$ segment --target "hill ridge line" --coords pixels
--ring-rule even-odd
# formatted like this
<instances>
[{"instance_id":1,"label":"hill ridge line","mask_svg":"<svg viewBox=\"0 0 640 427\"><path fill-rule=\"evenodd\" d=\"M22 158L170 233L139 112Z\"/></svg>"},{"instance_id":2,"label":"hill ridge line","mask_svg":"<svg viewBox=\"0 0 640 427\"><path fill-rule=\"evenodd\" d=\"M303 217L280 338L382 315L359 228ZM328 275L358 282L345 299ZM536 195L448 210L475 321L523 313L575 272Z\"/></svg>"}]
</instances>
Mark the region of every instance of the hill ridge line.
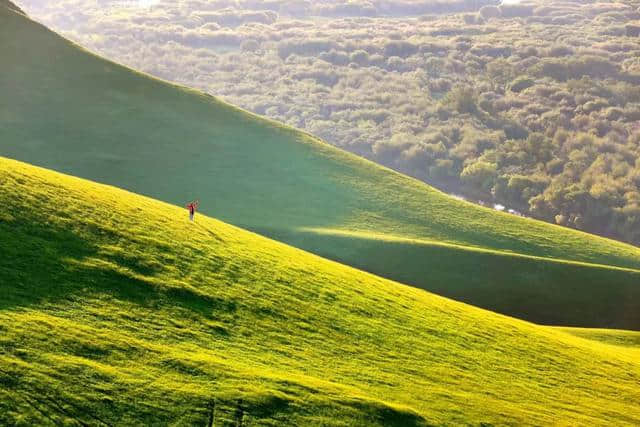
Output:
<instances>
[{"instance_id":1,"label":"hill ridge line","mask_svg":"<svg viewBox=\"0 0 640 427\"><path fill-rule=\"evenodd\" d=\"M640 273L640 269L637 269L607 264L592 263L559 258L539 256L509 251L505 251L477 246L465 245L442 241L391 235L388 234L353 231L329 228L305 227L298 227L296 231L329 235L349 236L363 239L376 240L380 240L392 242L401 242L429 246L439 246L449 248L459 249L463 251L478 252L496 255L497 256L508 256L550 262L595 268L609 269L619 271L636 273Z\"/></svg>"},{"instance_id":2,"label":"hill ridge line","mask_svg":"<svg viewBox=\"0 0 640 427\"><path fill-rule=\"evenodd\" d=\"M37 426L49 414L57 425L69 415L87 423L93 415L112 425L176 423L205 426L214 400L219 415L244 411L258 423L271 421L272 425L334 425L336 419L349 419L353 425L417 426L445 424L552 424L560 418L579 424L635 424L640 414L634 405L640 370L636 354L440 296L376 276L200 214L192 224L183 207L114 187L0 157L0 275L4 297L0 301L0 343L5 351L0 379L0 424L13 425L19 416ZM24 398L45 393L35 409ZM55 404L60 402L67 414L57 412ZM607 413L597 410L607 405Z\"/></svg>"}]
</instances>

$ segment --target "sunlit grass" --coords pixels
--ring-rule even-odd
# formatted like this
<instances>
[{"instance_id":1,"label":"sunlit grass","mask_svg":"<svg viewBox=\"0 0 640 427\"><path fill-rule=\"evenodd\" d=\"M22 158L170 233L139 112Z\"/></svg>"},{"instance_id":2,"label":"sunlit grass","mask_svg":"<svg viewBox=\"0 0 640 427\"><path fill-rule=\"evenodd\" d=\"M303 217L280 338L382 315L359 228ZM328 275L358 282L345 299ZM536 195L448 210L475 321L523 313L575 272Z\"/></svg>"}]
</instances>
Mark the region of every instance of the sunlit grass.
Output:
<instances>
[{"instance_id":1,"label":"sunlit grass","mask_svg":"<svg viewBox=\"0 0 640 427\"><path fill-rule=\"evenodd\" d=\"M639 248L527 219L523 219L453 199L420 182L328 146L306 134L247 113L198 92L162 82L92 55L26 18L0 7L0 56L3 60L0 105L0 154L100 182L110 184L181 206L191 199L200 198L202 212L234 224L359 268L497 311L540 322L568 325L640 329L637 273L611 269L585 270L572 263L572 268L560 269L556 260L640 269ZM347 234L331 235L299 232L306 229L338 230ZM397 239L437 242L443 245L408 245ZM538 258L506 257L504 253ZM539 258L550 258L554 262L535 262Z\"/></svg>"},{"instance_id":2,"label":"sunlit grass","mask_svg":"<svg viewBox=\"0 0 640 427\"><path fill-rule=\"evenodd\" d=\"M585 328L578 328L556 327L554 328L578 337L613 345L630 349L631 350L640 351L640 332L636 331L619 330L611 329Z\"/></svg>"},{"instance_id":3,"label":"sunlit grass","mask_svg":"<svg viewBox=\"0 0 640 427\"><path fill-rule=\"evenodd\" d=\"M640 365L637 359L611 346L477 309L379 278L266 239L202 215L189 223L186 210L133 194L4 159L0 166L0 424L155 424L206 425L212 416L218 426L243 420L243 425L419 425L447 423L630 425L640 423L639 397Z\"/></svg>"}]
</instances>

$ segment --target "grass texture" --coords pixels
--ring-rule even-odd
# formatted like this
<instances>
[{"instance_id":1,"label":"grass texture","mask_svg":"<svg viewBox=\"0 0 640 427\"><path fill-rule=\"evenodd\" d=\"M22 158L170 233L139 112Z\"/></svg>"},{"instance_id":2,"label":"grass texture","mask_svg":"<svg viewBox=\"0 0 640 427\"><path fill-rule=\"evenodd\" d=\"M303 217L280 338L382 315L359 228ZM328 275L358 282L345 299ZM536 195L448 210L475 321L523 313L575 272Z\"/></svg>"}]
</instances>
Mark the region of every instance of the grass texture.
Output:
<instances>
[{"instance_id":1,"label":"grass texture","mask_svg":"<svg viewBox=\"0 0 640 427\"><path fill-rule=\"evenodd\" d=\"M415 426L451 424L492 425L637 425L640 421L640 360L630 347L587 338L577 331L539 326L459 303L350 268L201 215L192 224L183 209L128 192L5 159L0 162L0 425L139 425L382 425Z\"/></svg>"},{"instance_id":2,"label":"grass texture","mask_svg":"<svg viewBox=\"0 0 640 427\"><path fill-rule=\"evenodd\" d=\"M640 329L640 248L532 220L520 218L459 201L417 181L331 147L309 135L250 114L203 94L154 79L93 55L24 16L0 5L0 56L3 66L0 84L0 155L129 190L180 206L192 199L200 198L202 212L241 227L361 269L498 312L546 324Z\"/></svg>"}]
</instances>

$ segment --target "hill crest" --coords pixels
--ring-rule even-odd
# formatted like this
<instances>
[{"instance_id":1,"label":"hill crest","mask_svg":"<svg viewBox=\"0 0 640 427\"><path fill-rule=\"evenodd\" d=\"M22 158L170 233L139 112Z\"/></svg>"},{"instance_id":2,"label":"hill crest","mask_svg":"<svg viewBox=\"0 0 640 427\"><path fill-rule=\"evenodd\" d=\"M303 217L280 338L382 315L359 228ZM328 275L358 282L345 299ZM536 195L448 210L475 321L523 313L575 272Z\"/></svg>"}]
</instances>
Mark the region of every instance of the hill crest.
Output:
<instances>
[{"instance_id":1,"label":"hill crest","mask_svg":"<svg viewBox=\"0 0 640 427\"><path fill-rule=\"evenodd\" d=\"M215 410L216 423L243 421L268 425L318 425L344 420L358 425L507 424L553 424L559 421L593 425L638 423L637 398L640 367L635 353L478 309L364 273L200 215L189 223L186 210L121 190L0 158L0 277L4 296L0 303L0 423L12 425L19 419L28 424L198 424L207 423Z\"/></svg>"}]
</instances>

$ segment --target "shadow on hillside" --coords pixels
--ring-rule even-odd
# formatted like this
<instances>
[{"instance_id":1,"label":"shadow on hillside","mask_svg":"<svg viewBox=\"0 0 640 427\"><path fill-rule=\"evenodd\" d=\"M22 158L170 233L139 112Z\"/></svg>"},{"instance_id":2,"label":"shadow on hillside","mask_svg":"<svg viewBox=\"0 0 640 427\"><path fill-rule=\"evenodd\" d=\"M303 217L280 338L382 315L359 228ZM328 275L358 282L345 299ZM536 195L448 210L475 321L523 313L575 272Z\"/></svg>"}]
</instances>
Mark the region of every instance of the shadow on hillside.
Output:
<instances>
[{"instance_id":1,"label":"shadow on hillside","mask_svg":"<svg viewBox=\"0 0 640 427\"><path fill-rule=\"evenodd\" d=\"M466 250L461 248L402 241L385 241L372 238L300 231L266 229L254 231L328 258L400 282L483 308L541 324L640 330L640 273L510 255Z\"/></svg>"},{"instance_id":2,"label":"shadow on hillside","mask_svg":"<svg viewBox=\"0 0 640 427\"><path fill-rule=\"evenodd\" d=\"M390 406L380 402L368 401L363 401L359 402L352 402L351 404L353 407L366 414L373 423L385 426L421 427L425 427L429 425L423 417L408 409L401 409Z\"/></svg>"},{"instance_id":3,"label":"shadow on hillside","mask_svg":"<svg viewBox=\"0 0 640 427\"><path fill-rule=\"evenodd\" d=\"M331 399L291 400L283 394L277 396L266 392L261 393L246 393L235 399L228 397L216 400L214 405L208 405L211 425L218 423L225 425L223 421L229 422L233 425L242 425L243 421L252 421L267 425L291 424L291 416L297 413L318 414L323 414L316 419L318 425L324 425L326 420L330 425L336 419L351 419L345 424L352 425L377 425L393 427L426 427L430 425L424 418L410 409L393 407L383 402L360 398ZM289 391L300 391L301 384L291 382ZM195 424L201 424L203 420L194 418L189 421ZM317 394L320 390L313 390L313 394Z\"/></svg>"},{"instance_id":4,"label":"shadow on hillside","mask_svg":"<svg viewBox=\"0 0 640 427\"><path fill-rule=\"evenodd\" d=\"M99 255L97 246L90 241L66 229L57 229L44 224L16 220L0 222L0 310L35 305L63 300L71 301L76 297L82 295L90 296L98 294L152 308L164 303L194 312L200 315L209 317L215 312L233 312L237 308L227 301L198 293L194 290L181 287L160 286L142 273L153 275L153 271L141 271L136 265L135 258L116 259ZM87 260L104 262L87 262ZM116 265L123 268L115 269Z\"/></svg>"}]
</instances>

